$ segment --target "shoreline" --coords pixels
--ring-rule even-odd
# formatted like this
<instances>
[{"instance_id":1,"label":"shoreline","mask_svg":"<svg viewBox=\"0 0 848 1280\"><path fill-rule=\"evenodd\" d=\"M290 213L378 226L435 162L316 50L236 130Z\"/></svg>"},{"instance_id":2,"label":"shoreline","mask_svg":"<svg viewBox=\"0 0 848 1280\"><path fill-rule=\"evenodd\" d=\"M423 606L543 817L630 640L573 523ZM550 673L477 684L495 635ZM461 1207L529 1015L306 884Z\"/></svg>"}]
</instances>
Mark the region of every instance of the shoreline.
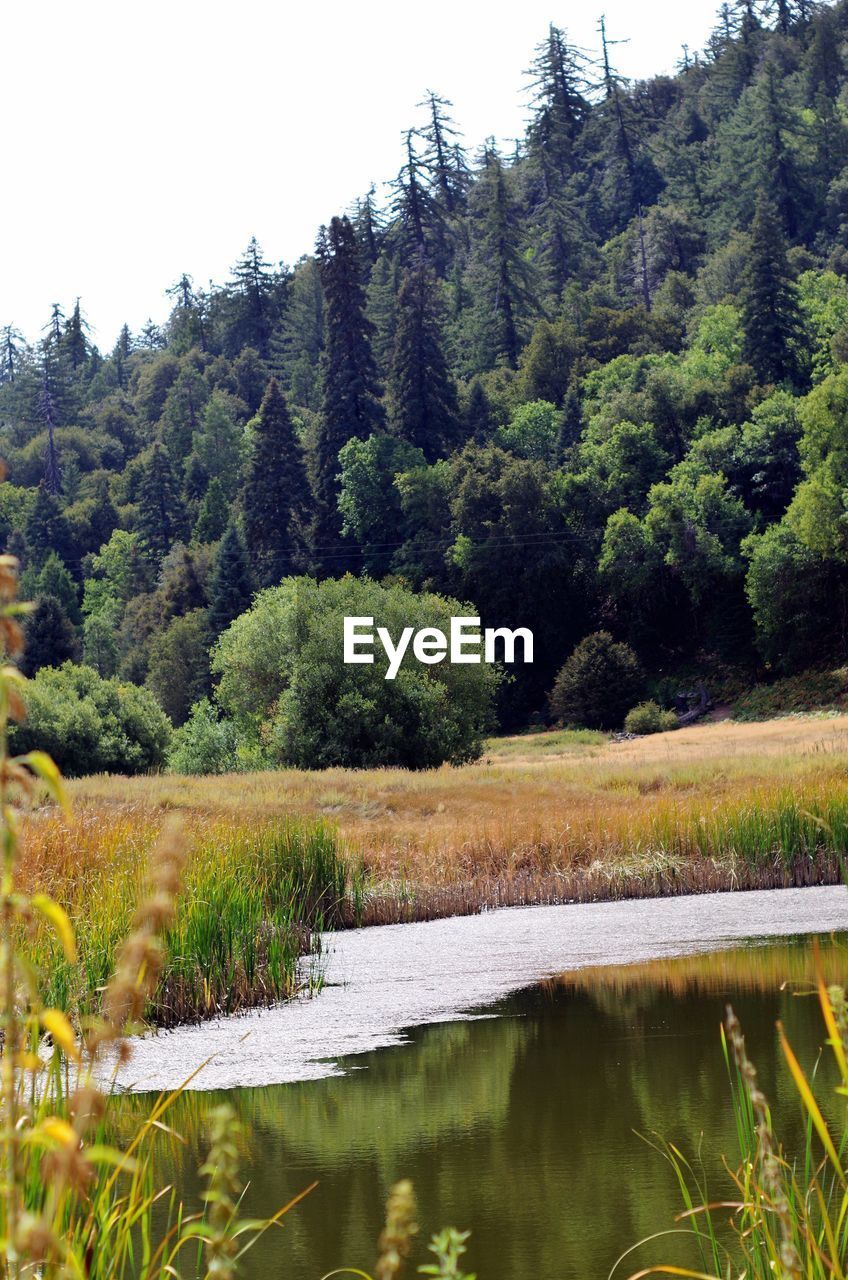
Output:
<instances>
[{"instance_id":1,"label":"shoreline","mask_svg":"<svg viewBox=\"0 0 848 1280\"><path fill-rule=\"evenodd\" d=\"M597 965L621 965L721 949L742 942L848 930L848 893L843 885L766 889L502 909L427 921L365 928L324 935L325 985L318 996L300 997L277 1006L144 1035L133 1042L133 1058L116 1073L117 1088L137 1093L181 1088L193 1071L212 1058L188 1086L194 1090L258 1087L344 1074L350 1066L339 1061L380 1048L404 1044L411 1028L481 1016L502 997L570 970Z\"/></svg>"}]
</instances>

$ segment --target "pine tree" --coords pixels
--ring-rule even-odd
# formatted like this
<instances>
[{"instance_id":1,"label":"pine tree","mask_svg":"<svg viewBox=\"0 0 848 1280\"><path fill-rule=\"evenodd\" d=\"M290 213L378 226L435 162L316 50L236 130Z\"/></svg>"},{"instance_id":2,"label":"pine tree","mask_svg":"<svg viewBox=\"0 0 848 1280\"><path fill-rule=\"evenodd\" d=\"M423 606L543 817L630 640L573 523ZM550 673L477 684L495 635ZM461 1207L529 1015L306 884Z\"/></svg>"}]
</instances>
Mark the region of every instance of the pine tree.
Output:
<instances>
[{"instance_id":1,"label":"pine tree","mask_svg":"<svg viewBox=\"0 0 848 1280\"><path fill-rule=\"evenodd\" d=\"M47 361L44 362L41 394L39 400L39 414L47 429L47 441L45 452L43 479L47 490L54 496L58 496L62 486L62 474L55 442L56 408L51 389Z\"/></svg>"},{"instance_id":2,"label":"pine tree","mask_svg":"<svg viewBox=\"0 0 848 1280\"><path fill-rule=\"evenodd\" d=\"M423 261L406 275L398 297L398 322L390 382L390 423L395 435L422 449L429 463L443 455L456 443L458 432L458 413L456 387L449 371L442 344L440 306L435 278Z\"/></svg>"},{"instance_id":3,"label":"pine tree","mask_svg":"<svg viewBox=\"0 0 848 1280\"><path fill-rule=\"evenodd\" d=\"M52 596L59 600L73 625L78 626L82 621L79 603L77 588L69 571L61 559L55 552L50 552L37 576L33 596L37 597Z\"/></svg>"},{"instance_id":4,"label":"pine tree","mask_svg":"<svg viewBox=\"0 0 848 1280\"><path fill-rule=\"evenodd\" d=\"M74 660L78 652L78 644L75 630L61 601L53 595L43 595L36 600L34 609L25 624L26 647L22 666L26 675L32 676L43 667L56 667L68 660Z\"/></svg>"},{"instance_id":5,"label":"pine tree","mask_svg":"<svg viewBox=\"0 0 848 1280\"><path fill-rule=\"evenodd\" d=\"M0 331L0 383L13 383L16 378L22 357L23 336L13 325L4 325Z\"/></svg>"},{"instance_id":6,"label":"pine tree","mask_svg":"<svg viewBox=\"0 0 848 1280\"><path fill-rule=\"evenodd\" d=\"M801 210L807 201L799 176L792 149L787 140L795 123L793 114L787 104L781 81L781 72L774 58L768 57L758 83L758 107L755 134L756 157L754 170L763 186L767 187L780 215L785 233L791 239L795 239L799 232L802 219Z\"/></svg>"},{"instance_id":7,"label":"pine tree","mask_svg":"<svg viewBox=\"0 0 848 1280\"><path fill-rule=\"evenodd\" d=\"M398 255L382 252L372 270L367 288L367 316L372 325L372 348L381 378L388 379L394 351L397 326L397 307L402 275L402 271Z\"/></svg>"},{"instance_id":8,"label":"pine tree","mask_svg":"<svg viewBox=\"0 0 848 1280\"><path fill-rule=\"evenodd\" d=\"M43 327L44 341L56 349L60 348L65 327L66 319L59 303L53 303L51 309L51 316L47 324Z\"/></svg>"},{"instance_id":9,"label":"pine tree","mask_svg":"<svg viewBox=\"0 0 848 1280\"><path fill-rule=\"evenodd\" d=\"M590 107L585 95L587 85L582 56L568 46L563 31L551 24L547 39L536 49L536 56L529 72L534 112L527 134L527 159L524 168L527 201L533 220L533 233L540 246L539 260L548 282L548 291L556 306L570 277L576 273L584 245L592 240L570 195L567 184L574 167L575 148Z\"/></svg>"},{"instance_id":10,"label":"pine tree","mask_svg":"<svg viewBox=\"0 0 848 1280\"><path fill-rule=\"evenodd\" d=\"M365 196L356 200L351 219L356 234L362 260L366 270L377 261L379 255L384 232L383 219L377 209L375 199L376 189L373 183Z\"/></svg>"},{"instance_id":11,"label":"pine tree","mask_svg":"<svg viewBox=\"0 0 848 1280\"><path fill-rule=\"evenodd\" d=\"M601 69L601 84L604 100L596 113L595 127L604 126L598 138L598 145L603 159L599 173L610 231L619 229L637 215L640 206L647 206L655 200L662 183L650 152L643 140L644 114L638 111L626 81L613 66L611 52L613 46L622 42L608 38L604 16L598 22L602 48Z\"/></svg>"},{"instance_id":12,"label":"pine tree","mask_svg":"<svg viewBox=\"0 0 848 1280\"><path fill-rule=\"evenodd\" d=\"M523 319L533 307L530 296L528 265L521 252L521 228L506 169L492 144L485 148L482 172L473 194L473 249L466 282L473 299L470 316L473 327L472 341L477 353L474 362L478 371L502 363L515 369L522 344Z\"/></svg>"},{"instance_id":13,"label":"pine tree","mask_svg":"<svg viewBox=\"0 0 848 1280\"><path fill-rule=\"evenodd\" d=\"M315 513L311 536L315 568L330 573L345 572L345 544L342 539L338 499L339 451L349 438L365 439L384 425L380 386L371 345L373 327L366 315L359 254L354 231L348 217L334 218L328 228L322 231L317 250L326 305L325 336L326 345L322 361L323 396L316 443L315 476L316 480Z\"/></svg>"},{"instance_id":14,"label":"pine tree","mask_svg":"<svg viewBox=\"0 0 848 1280\"><path fill-rule=\"evenodd\" d=\"M288 301L278 350L274 353L277 364L284 369L289 395L293 403L317 411L320 405L320 360L324 345L324 306L319 267L314 257L304 257L295 266L288 294Z\"/></svg>"},{"instance_id":15,"label":"pine tree","mask_svg":"<svg viewBox=\"0 0 848 1280\"><path fill-rule=\"evenodd\" d=\"M444 263L445 241L444 215L430 189L423 160L418 156L415 146L415 131L410 129L405 134L405 162L391 186L393 194L391 209L396 225L395 237L402 256L407 261L427 256L438 266Z\"/></svg>"},{"instance_id":16,"label":"pine tree","mask_svg":"<svg viewBox=\"0 0 848 1280\"><path fill-rule=\"evenodd\" d=\"M586 74L583 60L577 51L569 46L564 32L551 23L546 40L537 47L534 60L527 74L531 79L532 102L535 110L528 132L529 152L537 158L542 180L549 194L558 187L561 180L572 168L575 144L589 109L586 97Z\"/></svg>"},{"instance_id":17,"label":"pine tree","mask_svg":"<svg viewBox=\"0 0 848 1280\"><path fill-rule=\"evenodd\" d=\"M57 498L42 481L37 489L35 499L25 520L24 529L26 548L25 566L40 569L53 550L67 564L72 564L78 556L70 531Z\"/></svg>"},{"instance_id":18,"label":"pine tree","mask_svg":"<svg viewBox=\"0 0 848 1280\"><path fill-rule=\"evenodd\" d=\"M271 338L277 319L276 295L278 281L268 262L264 260L260 247L254 235L250 241L243 257L233 268L233 290L238 303L237 346L250 345L258 350L263 360L268 360L271 353Z\"/></svg>"},{"instance_id":19,"label":"pine tree","mask_svg":"<svg viewBox=\"0 0 848 1280\"><path fill-rule=\"evenodd\" d=\"M134 347L133 338L129 326L125 323L121 329L111 356L114 365L117 384L121 390L125 390L127 385L127 362Z\"/></svg>"},{"instance_id":20,"label":"pine tree","mask_svg":"<svg viewBox=\"0 0 848 1280\"><path fill-rule=\"evenodd\" d=\"M242 430L235 418L232 397L222 391L214 391L205 406L199 428L193 433L192 444L193 451L199 458L206 474L211 479L217 477L226 493L232 498L239 486L242 443Z\"/></svg>"},{"instance_id":21,"label":"pine tree","mask_svg":"<svg viewBox=\"0 0 848 1280\"><path fill-rule=\"evenodd\" d=\"M743 294L743 314L746 344L746 356L762 383L797 380L799 372L795 343L800 338L800 310L796 287L789 267L779 215L772 200L765 193L761 193L751 230L751 248Z\"/></svg>"},{"instance_id":22,"label":"pine tree","mask_svg":"<svg viewBox=\"0 0 848 1280\"><path fill-rule=\"evenodd\" d=\"M184 513L170 457L166 447L157 441L151 449L143 469L139 491L138 518L137 527L146 552L155 563L159 563L184 532Z\"/></svg>"},{"instance_id":23,"label":"pine tree","mask_svg":"<svg viewBox=\"0 0 848 1280\"><path fill-rule=\"evenodd\" d=\"M253 425L253 446L243 493L247 544L256 580L261 587L275 585L283 578L301 570L305 564L305 532L310 500L308 481L301 448L295 433L284 396L275 378L269 382L258 416Z\"/></svg>"},{"instance_id":24,"label":"pine tree","mask_svg":"<svg viewBox=\"0 0 848 1280\"><path fill-rule=\"evenodd\" d=\"M452 216L464 206L470 176L465 154L459 141L460 133L448 112L453 103L429 90L424 100L418 105L427 109L428 123L419 133L426 147L422 163L436 192L437 198L448 215Z\"/></svg>"},{"instance_id":25,"label":"pine tree","mask_svg":"<svg viewBox=\"0 0 848 1280\"><path fill-rule=\"evenodd\" d=\"M463 428L466 439L481 444L489 443L493 430L493 420L491 406L482 383L477 377L472 383L463 415Z\"/></svg>"},{"instance_id":26,"label":"pine tree","mask_svg":"<svg viewBox=\"0 0 848 1280\"><path fill-rule=\"evenodd\" d=\"M89 329L88 323L82 314L78 296L72 314L65 325L63 343L71 368L76 371L86 362L89 354L89 343L86 335Z\"/></svg>"},{"instance_id":27,"label":"pine tree","mask_svg":"<svg viewBox=\"0 0 848 1280\"><path fill-rule=\"evenodd\" d=\"M161 327L154 322L150 316L140 330L138 346L143 350L156 351L165 349L166 343Z\"/></svg>"},{"instance_id":28,"label":"pine tree","mask_svg":"<svg viewBox=\"0 0 848 1280\"><path fill-rule=\"evenodd\" d=\"M205 299L204 295L195 291L191 275L183 273L178 281L166 290L166 295L174 300L174 307L168 325L169 345L179 351L187 351L196 344L201 350L206 351Z\"/></svg>"},{"instance_id":29,"label":"pine tree","mask_svg":"<svg viewBox=\"0 0 848 1280\"><path fill-rule=\"evenodd\" d=\"M128 325L124 323L121 329L112 354L114 358L120 358L124 361L128 359L134 348L133 337Z\"/></svg>"},{"instance_id":30,"label":"pine tree","mask_svg":"<svg viewBox=\"0 0 848 1280\"><path fill-rule=\"evenodd\" d=\"M227 526L230 507L224 488L219 477L213 477L202 500L192 536L193 543L216 543L222 536Z\"/></svg>"},{"instance_id":31,"label":"pine tree","mask_svg":"<svg viewBox=\"0 0 848 1280\"><path fill-rule=\"evenodd\" d=\"M237 524L232 521L227 527L218 549L210 586L209 624L213 634L218 635L236 618L250 606L253 590L248 555Z\"/></svg>"},{"instance_id":32,"label":"pine tree","mask_svg":"<svg viewBox=\"0 0 848 1280\"><path fill-rule=\"evenodd\" d=\"M816 14L813 25L813 38L806 56L807 74L807 104L813 104L821 90L832 100L837 100L845 73L845 66L840 50L840 34L837 17L833 9L824 7Z\"/></svg>"}]
</instances>

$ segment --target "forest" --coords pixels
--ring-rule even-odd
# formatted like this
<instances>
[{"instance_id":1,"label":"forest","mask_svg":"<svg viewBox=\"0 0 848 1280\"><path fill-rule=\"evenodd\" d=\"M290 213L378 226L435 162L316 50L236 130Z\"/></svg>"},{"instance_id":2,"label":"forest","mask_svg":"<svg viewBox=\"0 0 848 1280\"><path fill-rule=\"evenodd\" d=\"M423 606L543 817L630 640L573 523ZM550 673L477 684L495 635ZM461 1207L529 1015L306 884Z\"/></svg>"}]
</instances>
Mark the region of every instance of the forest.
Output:
<instances>
[{"instance_id":1,"label":"forest","mask_svg":"<svg viewBox=\"0 0 848 1280\"><path fill-rule=\"evenodd\" d=\"M10 322L0 332L0 533L22 566L22 595L36 604L26 623L25 673L33 677L30 727L16 730L22 741L55 749L68 771L148 769L165 761L173 727L215 744L215 766L398 762L384 742L347 755L348 729L309 718L330 689L352 725L370 695L321 672L321 650L281 677L275 634L325 626L342 601L423 599L470 602L487 627L530 627L536 660L481 690L505 730L557 718L550 696L562 664L587 637L627 654L640 688L667 704L675 688L696 682L748 685L843 664L848 626L848 2L724 3L703 50L683 49L676 73L630 83L615 70L616 33L600 22L596 50L578 50L554 24L528 56L526 132L508 155L491 141L470 155L446 98L426 91L402 137L399 174L320 227L313 250L291 265L269 262L253 238L223 283L202 289L187 274L170 285L167 323L122 330L111 352L91 342L82 296L54 306L40 337L28 342ZM409 681L400 719L425 742L428 718L457 692ZM422 744L421 763L475 754L453 722L447 744ZM312 603L297 615L274 614L300 581ZM288 697L285 725L271 728L255 708ZM475 742L489 722L466 689ZM239 720L239 672L257 697ZM584 723L614 728L588 707Z\"/></svg>"}]
</instances>

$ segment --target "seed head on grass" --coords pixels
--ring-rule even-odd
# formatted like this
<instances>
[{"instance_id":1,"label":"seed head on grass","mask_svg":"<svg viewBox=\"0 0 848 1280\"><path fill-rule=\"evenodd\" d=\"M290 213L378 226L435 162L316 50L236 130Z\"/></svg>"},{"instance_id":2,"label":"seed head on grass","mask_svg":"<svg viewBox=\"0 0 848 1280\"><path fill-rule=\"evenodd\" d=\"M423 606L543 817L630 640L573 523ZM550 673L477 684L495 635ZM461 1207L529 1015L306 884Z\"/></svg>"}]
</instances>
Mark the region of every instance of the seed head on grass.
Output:
<instances>
[{"instance_id":1,"label":"seed head on grass","mask_svg":"<svg viewBox=\"0 0 848 1280\"><path fill-rule=\"evenodd\" d=\"M92 1025L88 1039L88 1051L93 1057L103 1045L120 1040L126 1032L141 1022L147 1003L155 994L162 969L164 957L161 935L174 920L175 904L186 856L186 843L182 826L177 818L172 818L165 826L152 856L150 866L150 894L139 904L133 922L133 930L118 953L116 971L105 992L103 1003L104 1019Z\"/></svg>"},{"instance_id":2,"label":"seed head on grass","mask_svg":"<svg viewBox=\"0 0 848 1280\"><path fill-rule=\"evenodd\" d=\"M389 1194L386 1209L386 1223L379 1241L380 1254L376 1266L376 1280L393 1280L401 1271L404 1261L408 1257L413 1239L418 1230L416 1218L416 1203L412 1182L405 1179L394 1185Z\"/></svg>"},{"instance_id":3,"label":"seed head on grass","mask_svg":"<svg viewBox=\"0 0 848 1280\"><path fill-rule=\"evenodd\" d=\"M233 1109L229 1104L222 1104L211 1111L209 1118L209 1154L200 1171L207 1180L207 1189L203 1197L207 1210L205 1244L207 1280L233 1280L237 1273L236 1256L239 1244L233 1230L237 1223L238 1204L242 1189L239 1179L239 1166L237 1144L240 1128Z\"/></svg>"},{"instance_id":4,"label":"seed head on grass","mask_svg":"<svg viewBox=\"0 0 848 1280\"><path fill-rule=\"evenodd\" d=\"M779 1154L772 1126L768 1101L758 1085L756 1069L748 1057L741 1025L732 1008L729 1004L726 1011L725 1026L729 1043L754 1114L762 1187L779 1224L780 1238L780 1260L788 1276L795 1280L801 1276L801 1264L794 1238L792 1216L786 1192L784 1176L784 1164Z\"/></svg>"}]
</instances>

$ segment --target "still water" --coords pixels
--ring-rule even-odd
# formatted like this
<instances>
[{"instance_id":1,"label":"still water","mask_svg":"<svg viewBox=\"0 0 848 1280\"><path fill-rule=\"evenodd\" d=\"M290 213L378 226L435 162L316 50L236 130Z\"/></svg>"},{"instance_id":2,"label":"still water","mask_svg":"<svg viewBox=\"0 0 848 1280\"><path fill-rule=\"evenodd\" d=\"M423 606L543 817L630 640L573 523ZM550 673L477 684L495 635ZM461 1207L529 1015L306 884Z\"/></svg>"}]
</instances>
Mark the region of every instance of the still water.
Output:
<instances>
[{"instance_id":1,"label":"still water","mask_svg":"<svg viewBox=\"0 0 848 1280\"><path fill-rule=\"evenodd\" d=\"M346 1075L279 1086L193 1094L182 1099L169 1122L189 1140L186 1147L168 1146L172 1177L188 1203L197 1201L205 1113L226 1097L246 1127L242 1168L249 1183L244 1212L265 1217L314 1180L319 1184L245 1259L246 1276L315 1280L339 1266L372 1267L388 1187L401 1176L415 1181L422 1231L414 1263L426 1261L424 1237L447 1223L472 1231L466 1263L483 1280L604 1280L620 1254L646 1236L673 1226L680 1202L673 1171L640 1136L660 1133L697 1162L713 1198L725 1198L730 1188L720 1164L723 1152L736 1164L735 1132L718 1030L724 1006L730 1000L740 1017L779 1131L791 1149L798 1136L798 1106L780 1056L774 1023L781 1019L805 1069L812 1070L824 1039L817 1002L809 993L812 970L809 938L644 965L582 971L511 996L475 1020L430 1026L411 1033L407 1044L351 1057ZM615 1272L624 1278L647 1263L694 1261L679 1236L641 1246ZM829 979L848 979L848 953L842 940L823 940ZM832 1081L825 1061L821 1081Z\"/></svg>"}]
</instances>

